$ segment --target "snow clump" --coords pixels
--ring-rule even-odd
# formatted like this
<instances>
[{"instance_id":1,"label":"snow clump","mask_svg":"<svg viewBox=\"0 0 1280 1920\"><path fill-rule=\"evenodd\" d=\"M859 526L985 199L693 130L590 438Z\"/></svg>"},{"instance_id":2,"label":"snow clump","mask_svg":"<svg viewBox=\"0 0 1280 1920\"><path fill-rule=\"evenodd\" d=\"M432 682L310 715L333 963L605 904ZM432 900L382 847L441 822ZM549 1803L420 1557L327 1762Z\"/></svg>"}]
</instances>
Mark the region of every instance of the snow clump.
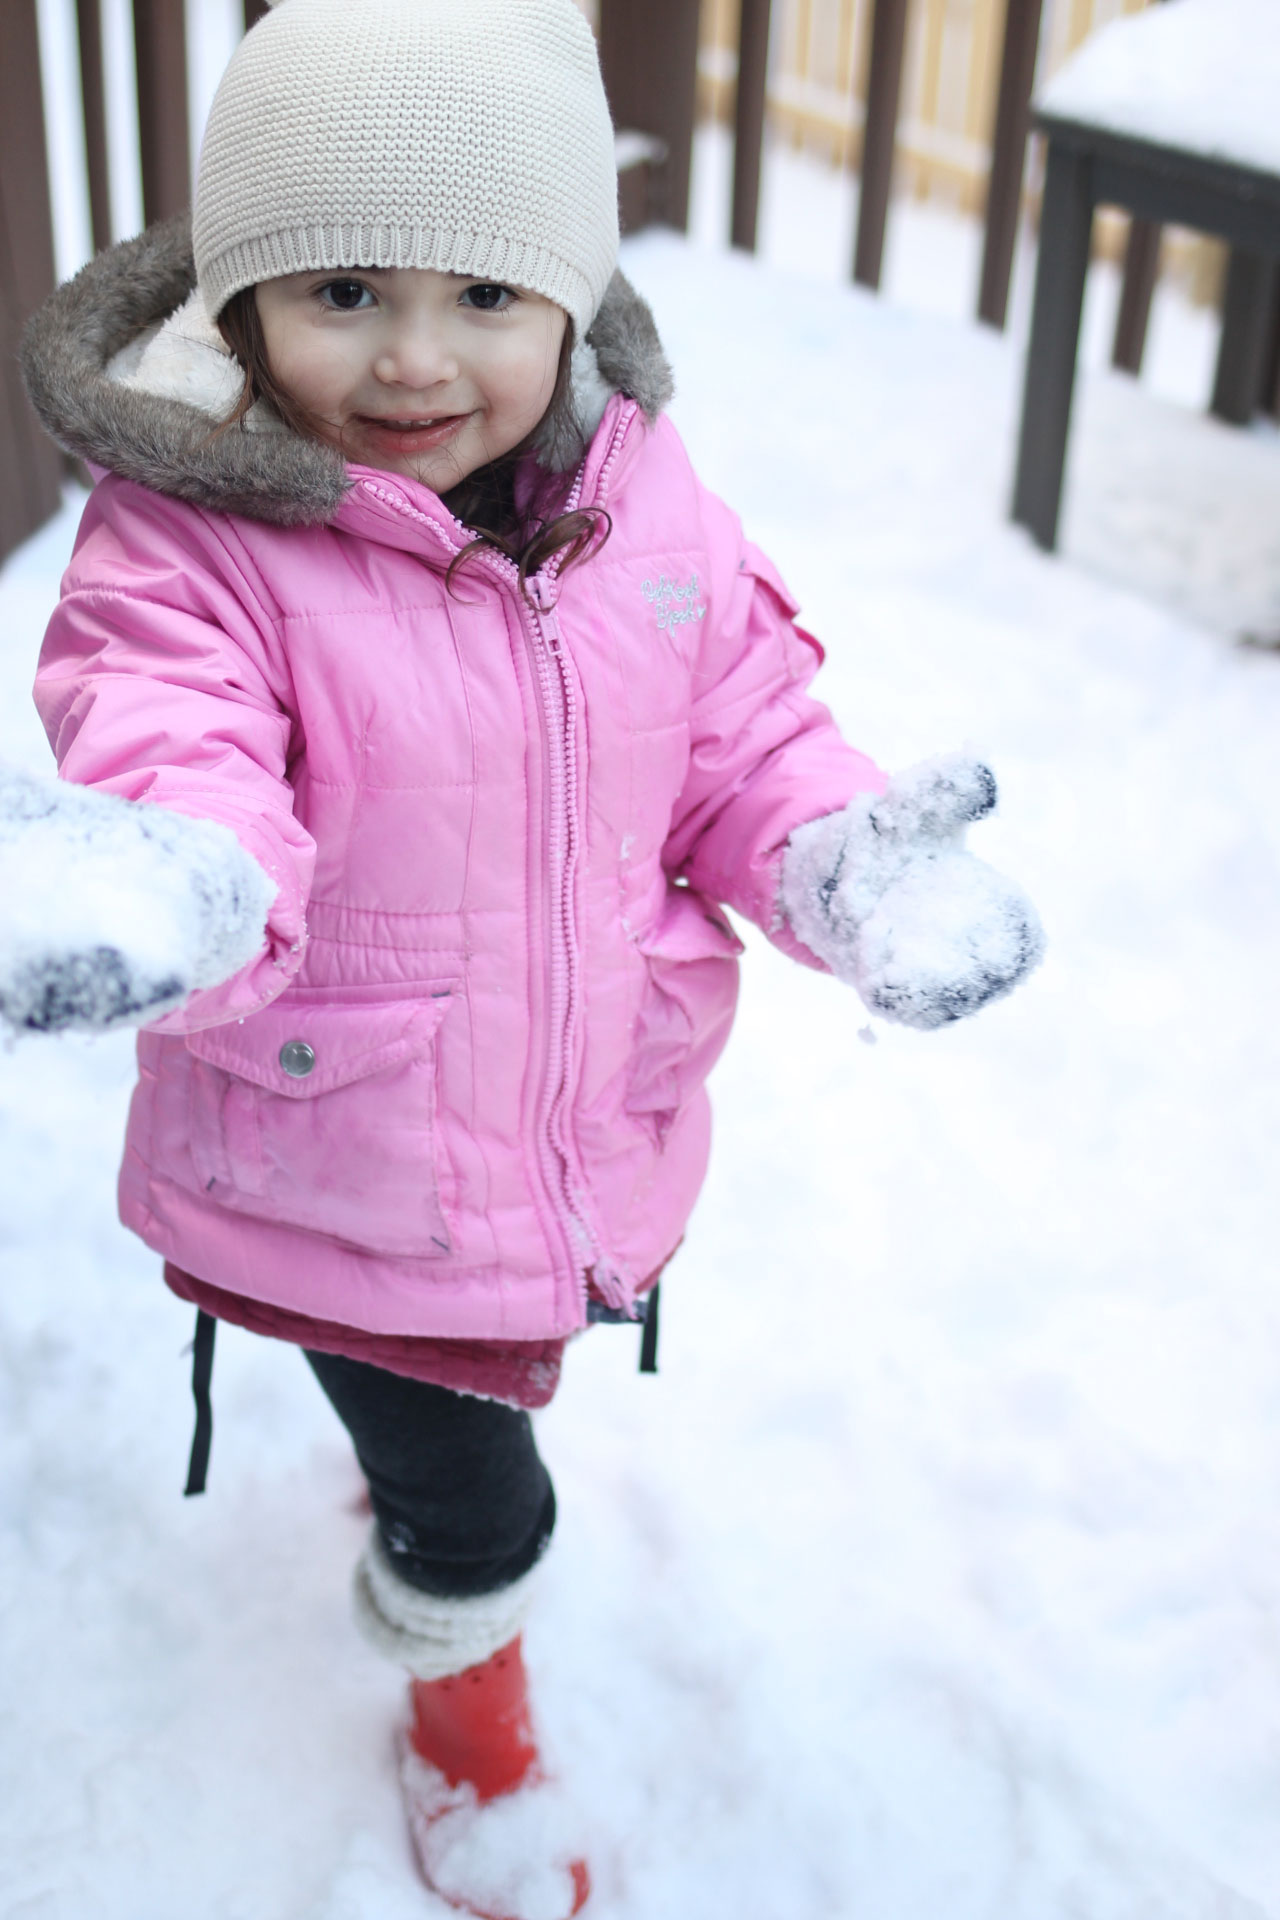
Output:
<instances>
[{"instance_id":1,"label":"snow clump","mask_svg":"<svg viewBox=\"0 0 1280 1920\"><path fill-rule=\"evenodd\" d=\"M1013 988L1042 958L1045 938L1036 912L1019 887L963 849L964 830L995 808L996 780L986 765L958 754L925 761L892 778L884 795L858 794L845 810L802 826L791 835L783 860L781 904L793 931L839 978L854 986L871 1011L908 1026L929 1030L967 1016Z\"/></svg>"},{"instance_id":2,"label":"snow clump","mask_svg":"<svg viewBox=\"0 0 1280 1920\"><path fill-rule=\"evenodd\" d=\"M402 1759L402 1786L415 1846L426 1883L446 1900L473 1913L502 1916L502 1920L569 1920L582 1903L584 1869L568 1864L581 1851L571 1832L573 1817L567 1800L556 1784L543 1779L481 1804L469 1782L451 1788L442 1773L429 1765L406 1743Z\"/></svg>"},{"instance_id":3,"label":"snow clump","mask_svg":"<svg viewBox=\"0 0 1280 1920\"><path fill-rule=\"evenodd\" d=\"M227 827L86 788L10 769L0 771L0 1018L18 1030L105 1029L144 1023L178 1006L193 990L218 984L247 964L259 950L275 886Z\"/></svg>"}]
</instances>

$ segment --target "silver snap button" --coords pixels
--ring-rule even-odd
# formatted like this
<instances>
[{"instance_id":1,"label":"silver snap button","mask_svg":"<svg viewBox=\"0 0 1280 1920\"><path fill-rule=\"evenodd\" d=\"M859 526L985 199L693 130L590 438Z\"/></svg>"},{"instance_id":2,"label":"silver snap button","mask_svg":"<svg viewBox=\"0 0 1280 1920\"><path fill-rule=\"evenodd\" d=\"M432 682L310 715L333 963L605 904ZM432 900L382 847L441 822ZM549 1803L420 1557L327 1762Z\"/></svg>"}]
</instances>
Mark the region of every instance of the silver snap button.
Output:
<instances>
[{"instance_id":1,"label":"silver snap button","mask_svg":"<svg viewBox=\"0 0 1280 1920\"><path fill-rule=\"evenodd\" d=\"M308 1076L313 1070L316 1064L316 1054L309 1044L300 1040L293 1040L283 1044L279 1054L279 1063L284 1072L292 1077L300 1078Z\"/></svg>"}]
</instances>

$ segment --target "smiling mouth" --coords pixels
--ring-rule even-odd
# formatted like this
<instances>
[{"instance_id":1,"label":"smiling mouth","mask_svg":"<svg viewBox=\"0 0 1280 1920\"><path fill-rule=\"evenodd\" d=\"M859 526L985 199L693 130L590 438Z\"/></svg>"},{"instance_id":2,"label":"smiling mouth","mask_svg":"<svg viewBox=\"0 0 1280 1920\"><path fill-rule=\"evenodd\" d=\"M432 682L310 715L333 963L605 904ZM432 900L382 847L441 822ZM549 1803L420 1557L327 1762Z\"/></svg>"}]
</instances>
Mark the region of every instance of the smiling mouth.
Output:
<instances>
[{"instance_id":1,"label":"smiling mouth","mask_svg":"<svg viewBox=\"0 0 1280 1920\"><path fill-rule=\"evenodd\" d=\"M415 417L359 416L360 423L367 436L385 448L395 448L407 453L422 452L445 443L464 427L470 416L469 412L456 414Z\"/></svg>"},{"instance_id":2,"label":"smiling mouth","mask_svg":"<svg viewBox=\"0 0 1280 1920\"><path fill-rule=\"evenodd\" d=\"M374 416L362 416L366 423L380 429L398 432L408 432L430 430L461 420L463 415L436 416L407 418Z\"/></svg>"}]
</instances>

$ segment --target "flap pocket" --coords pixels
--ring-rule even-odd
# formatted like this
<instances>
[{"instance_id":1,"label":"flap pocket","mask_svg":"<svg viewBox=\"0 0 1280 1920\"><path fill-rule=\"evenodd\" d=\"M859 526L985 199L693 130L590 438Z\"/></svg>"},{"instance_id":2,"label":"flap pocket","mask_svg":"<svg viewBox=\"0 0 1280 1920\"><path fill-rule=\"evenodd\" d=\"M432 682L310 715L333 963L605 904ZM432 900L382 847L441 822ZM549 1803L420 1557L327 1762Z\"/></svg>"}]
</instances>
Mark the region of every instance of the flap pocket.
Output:
<instances>
[{"instance_id":1,"label":"flap pocket","mask_svg":"<svg viewBox=\"0 0 1280 1920\"><path fill-rule=\"evenodd\" d=\"M231 1210L341 1240L363 1251L434 1258L450 1252L455 1242L442 1189L442 1164L437 1132L437 1033L455 995L443 985L413 1000L335 1004L291 998L237 1023L191 1033L190 1138L192 1165L202 1193Z\"/></svg>"},{"instance_id":2,"label":"flap pocket","mask_svg":"<svg viewBox=\"0 0 1280 1920\"><path fill-rule=\"evenodd\" d=\"M340 1088L428 1050L446 1012L452 990L446 986L433 992L425 1001L407 1000L369 1004L277 1003L239 1022L204 1029L186 1036L187 1049L201 1059L264 1090L293 1099L310 1098Z\"/></svg>"}]
</instances>

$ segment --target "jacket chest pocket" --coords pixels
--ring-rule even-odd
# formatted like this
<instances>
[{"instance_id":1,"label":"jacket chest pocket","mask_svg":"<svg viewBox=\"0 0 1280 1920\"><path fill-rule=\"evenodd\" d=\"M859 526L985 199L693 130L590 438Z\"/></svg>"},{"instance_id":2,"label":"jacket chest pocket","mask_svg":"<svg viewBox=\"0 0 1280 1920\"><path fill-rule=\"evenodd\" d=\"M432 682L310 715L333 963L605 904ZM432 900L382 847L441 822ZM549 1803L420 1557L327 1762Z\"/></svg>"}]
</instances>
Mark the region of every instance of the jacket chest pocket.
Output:
<instances>
[{"instance_id":1,"label":"jacket chest pocket","mask_svg":"<svg viewBox=\"0 0 1280 1920\"><path fill-rule=\"evenodd\" d=\"M190 1134L192 1158L200 1185L210 1197L229 1209L334 1238L375 1253L437 1258L453 1250L442 1198L436 1112L437 1034L451 1002L451 990L443 987L425 1000L336 1006L298 1002L275 1005L239 1023L190 1034L185 1041L192 1060Z\"/></svg>"}]
</instances>

